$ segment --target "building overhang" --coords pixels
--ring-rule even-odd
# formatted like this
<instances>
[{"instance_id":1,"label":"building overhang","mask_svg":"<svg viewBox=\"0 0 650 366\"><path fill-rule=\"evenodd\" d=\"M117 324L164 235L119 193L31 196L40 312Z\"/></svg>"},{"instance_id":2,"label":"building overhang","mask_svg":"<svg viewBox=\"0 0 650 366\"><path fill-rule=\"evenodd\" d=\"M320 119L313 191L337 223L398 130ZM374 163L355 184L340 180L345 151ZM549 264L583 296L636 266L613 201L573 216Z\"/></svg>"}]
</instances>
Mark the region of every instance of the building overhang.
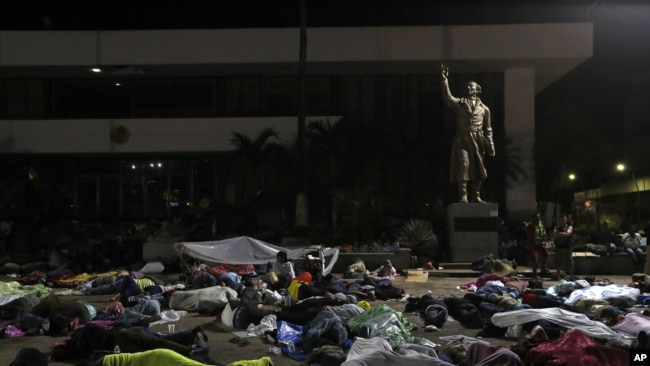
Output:
<instances>
[{"instance_id":1,"label":"building overhang","mask_svg":"<svg viewBox=\"0 0 650 366\"><path fill-rule=\"evenodd\" d=\"M0 78L147 78L264 75L298 75L299 30L295 28L263 29L97 31L0 31ZM593 55L593 25L589 23L561 23L557 24L535 24L456 26L322 28L309 28L307 35L307 75L438 74L441 61L448 64L455 73L499 73L511 69L533 69L535 73L535 91L539 92L566 74ZM102 67L103 73L92 73L88 70L94 66Z\"/></svg>"}]
</instances>

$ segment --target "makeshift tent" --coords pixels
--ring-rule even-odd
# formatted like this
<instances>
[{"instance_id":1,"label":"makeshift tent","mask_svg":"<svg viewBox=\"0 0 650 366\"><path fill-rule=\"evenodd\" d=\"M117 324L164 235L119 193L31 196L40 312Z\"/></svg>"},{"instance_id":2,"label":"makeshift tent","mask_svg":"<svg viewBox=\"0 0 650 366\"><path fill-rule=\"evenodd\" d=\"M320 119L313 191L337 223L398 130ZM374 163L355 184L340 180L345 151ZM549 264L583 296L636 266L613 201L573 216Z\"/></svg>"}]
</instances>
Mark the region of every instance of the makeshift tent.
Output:
<instances>
[{"instance_id":1,"label":"makeshift tent","mask_svg":"<svg viewBox=\"0 0 650 366\"><path fill-rule=\"evenodd\" d=\"M179 242L174 244L175 250L181 255L186 255L209 263L237 265L246 264L263 264L276 261L276 256L279 251L286 251L290 259L302 259L309 255L310 260L316 254L323 267L322 274L326 275L331 272L332 268L338 259L339 249L335 248L327 248L315 245L306 247L296 248L285 248L246 236L238 237L216 241L194 242Z\"/></svg>"}]
</instances>

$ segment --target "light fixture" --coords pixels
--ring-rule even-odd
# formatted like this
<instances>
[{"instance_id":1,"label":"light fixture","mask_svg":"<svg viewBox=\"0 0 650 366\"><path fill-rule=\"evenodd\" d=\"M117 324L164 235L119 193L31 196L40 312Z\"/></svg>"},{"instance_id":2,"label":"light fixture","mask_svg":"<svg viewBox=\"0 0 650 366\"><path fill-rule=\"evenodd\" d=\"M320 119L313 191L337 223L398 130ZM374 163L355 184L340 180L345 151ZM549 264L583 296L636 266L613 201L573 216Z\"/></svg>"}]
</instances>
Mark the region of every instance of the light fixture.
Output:
<instances>
[{"instance_id":1,"label":"light fixture","mask_svg":"<svg viewBox=\"0 0 650 366\"><path fill-rule=\"evenodd\" d=\"M571 172L568 176L569 179L573 181L574 180L576 179L576 175L572 173Z\"/></svg>"},{"instance_id":2,"label":"light fixture","mask_svg":"<svg viewBox=\"0 0 650 366\"><path fill-rule=\"evenodd\" d=\"M102 69L98 68L94 67L96 68L91 68L90 70L95 73L99 73L102 72Z\"/></svg>"},{"instance_id":3,"label":"light fixture","mask_svg":"<svg viewBox=\"0 0 650 366\"><path fill-rule=\"evenodd\" d=\"M619 171L624 171L626 168L624 164L620 163L619 163L616 165L616 169Z\"/></svg>"},{"instance_id":4,"label":"light fixture","mask_svg":"<svg viewBox=\"0 0 650 366\"><path fill-rule=\"evenodd\" d=\"M119 86L117 87L121 86L121 83L117 82L116 81L115 86Z\"/></svg>"}]
</instances>

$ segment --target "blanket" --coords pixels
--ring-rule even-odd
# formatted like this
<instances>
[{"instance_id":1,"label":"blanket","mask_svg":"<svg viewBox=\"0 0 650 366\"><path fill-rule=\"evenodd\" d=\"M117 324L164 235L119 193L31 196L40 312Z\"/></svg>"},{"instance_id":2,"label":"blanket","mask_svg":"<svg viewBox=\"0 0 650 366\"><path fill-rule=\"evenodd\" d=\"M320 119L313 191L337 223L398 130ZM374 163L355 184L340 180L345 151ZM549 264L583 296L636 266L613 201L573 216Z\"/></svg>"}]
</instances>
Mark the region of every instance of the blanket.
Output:
<instances>
[{"instance_id":1,"label":"blanket","mask_svg":"<svg viewBox=\"0 0 650 366\"><path fill-rule=\"evenodd\" d=\"M177 291L172 294L169 303L169 307L174 310L184 310L189 312L212 313L227 303L231 299L237 299L238 295L236 291L228 287L215 286L201 289L185 291Z\"/></svg>"},{"instance_id":2,"label":"blanket","mask_svg":"<svg viewBox=\"0 0 650 366\"><path fill-rule=\"evenodd\" d=\"M569 304L575 304L578 300L582 299L603 300L608 301L611 305L616 306L623 304L630 306L637 303L637 300L640 295L640 289L622 285L610 285L606 286L592 286L585 288L573 290L565 302Z\"/></svg>"},{"instance_id":3,"label":"blanket","mask_svg":"<svg viewBox=\"0 0 650 366\"><path fill-rule=\"evenodd\" d=\"M524 361L526 365L535 366L558 365L556 366L591 365L624 366L629 365L629 352L623 349L606 346L596 342L584 333L578 329L570 329L565 335L555 340L543 343L529 350L526 354Z\"/></svg>"},{"instance_id":4,"label":"blanket","mask_svg":"<svg viewBox=\"0 0 650 366\"><path fill-rule=\"evenodd\" d=\"M6 282L0 282L0 306L8 303L19 298L24 297L28 295L34 295L40 299L47 297L50 293L48 289L44 285L40 284L30 285L23 285L16 281Z\"/></svg>"}]
</instances>

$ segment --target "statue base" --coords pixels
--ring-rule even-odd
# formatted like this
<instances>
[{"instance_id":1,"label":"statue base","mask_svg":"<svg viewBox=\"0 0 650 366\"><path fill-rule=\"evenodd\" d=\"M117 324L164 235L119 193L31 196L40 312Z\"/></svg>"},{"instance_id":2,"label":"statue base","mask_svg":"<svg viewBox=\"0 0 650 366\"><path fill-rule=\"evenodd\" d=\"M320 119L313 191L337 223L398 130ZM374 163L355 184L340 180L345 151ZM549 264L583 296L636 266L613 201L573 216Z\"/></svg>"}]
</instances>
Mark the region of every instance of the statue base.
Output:
<instances>
[{"instance_id":1,"label":"statue base","mask_svg":"<svg viewBox=\"0 0 650 366\"><path fill-rule=\"evenodd\" d=\"M449 249L450 261L457 263L470 263L483 256L493 254L494 258L498 258L498 204L490 203L453 203L448 208L449 238L450 244Z\"/></svg>"}]
</instances>

